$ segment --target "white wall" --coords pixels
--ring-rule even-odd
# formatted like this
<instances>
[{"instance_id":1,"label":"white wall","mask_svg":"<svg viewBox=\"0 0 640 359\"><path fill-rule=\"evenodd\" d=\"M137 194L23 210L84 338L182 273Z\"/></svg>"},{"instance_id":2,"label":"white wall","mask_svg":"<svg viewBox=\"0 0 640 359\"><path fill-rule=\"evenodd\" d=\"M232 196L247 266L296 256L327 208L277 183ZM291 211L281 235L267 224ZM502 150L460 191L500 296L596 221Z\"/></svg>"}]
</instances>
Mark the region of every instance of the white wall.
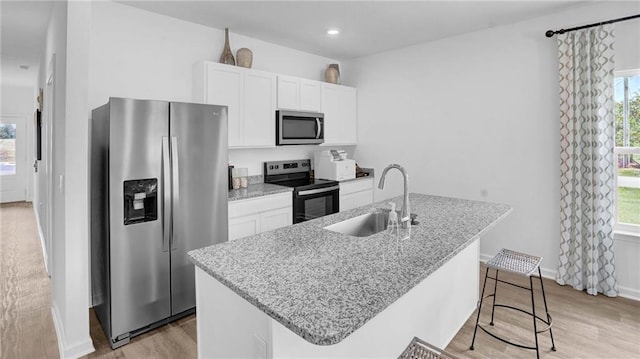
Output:
<instances>
[{"instance_id":1,"label":"white wall","mask_svg":"<svg viewBox=\"0 0 640 359\"><path fill-rule=\"evenodd\" d=\"M69 1L68 6L67 32L66 77L65 108L65 150L64 155L66 171L63 183L65 203L65 286L66 296L64 300L68 311L65 319L66 341L64 351L65 357L77 357L94 351L89 329L89 294L89 193L88 189L89 129L88 123L89 53L90 44L91 2Z\"/></svg>"},{"instance_id":2,"label":"white wall","mask_svg":"<svg viewBox=\"0 0 640 359\"><path fill-rule=\"evenodd\" d=\"M51 157L50 168L52 179L49 198L47 189L39 194L38 203L42 202L44 209L38 206L38 222L52 227L43 229L44 236L50 236L51 247L48 254L51 258L50 272L52 284L52 311L61 358L76 358L94 350L89 334L88 301L88 262L87 258L88 228L86 163L88 134L86 114L88 110L86 98L87 89L88 41L91 2L54 2L47 33L46 46L40 68L39 87L46 88L49 75L53 74L53 90L45 92L45 101L49 101L43 114L52 138L51 147L43 149L43 156ZM45 176L38 175L38 183L49 181ZM51 209L51 221L47 221L46 214L49 205Z\"/></svg>"},{"instance_id":3,"label":"white wall","mask_svg":"<svg viewBox=\"0 0 640 359\"><path fill-rule=\"evenodd\" d=\"M24 167L20 169L24 173L25 197L28 202L32 201L33 195L33 181L34 145L34 113L37 107L35 99L37 95L33 86L14 85L5 83L2 79L2 87L0 91L0 114L7 116L16 116L24 118L25 126L23 135L24 155L25 159L23 163Z\"/></svg>"},{"instance_id":4,"label":"white wall","mask_svg":"<svg viewBox=\"0 0 640 359\"><path fill-rule=\"evenodd\" d=\"M93 4L91 36L91 58L89 104L92 109L107 102L109 97L125 97L170 100L192 102L192 65L201 60L218 60L224 45L224 24L220 24L220 30L168 17L117 3L105 1ZM328 63L340 63L336 60L310 54L236 34L230 28L230 44L233 52L242 47L250 48L253 53L253 64L252 68L267 71L312 79L321 80ZM309 158L317 147L309 146L261 150L229 150L229 162L239 167L248 167L250 175L262 174L262 161Z\"/></svg>"},{"instance_id":5,"label":"white wall","mask_svg":"<svg viewBox=\"0 0 640 359\"><path fill-rule=\"evenodd\" d=\"M51 300L53 317L61 353L66 342L65 333L67 309L65 305L65 253L65 219L64 215L65 203L63 194L59 189L58 180L64 172L65 120L64 108L65 104L66 78L66 40L67 6L66 2L56 2L53 7L47 33L46 45L42 79L40 85L45 88L48 74L54 73L53 92L45 94L48 99L52 104L51 108L46 108L43 114L53 138L50 150L46 155L51 156L50 169L52 179L50 201L46 199L44 205L51 208L50 214L51 218L47 235L51 235L49 253L51 265L50 269L52 294ZM42 216L39 222L43 222Z\"/></svg>"},{"instance_id":6,"label":"white wall","mask_svg":"<svg viewBox=\"0 0 640 359\"><path fill-rule=\"evenodd\" d=\"M499 27L353 60L343 64L345 79L358 88L359 143L354 154L362 163L381 171L387 164L395 162L406 167L410 176L410 191L511 204L516 211L482 239L481 253L489 257L505 247L544 257L543 268L546 275L554 275L559 254L559 106L556 41L543 36L546 30L565 28L639 13L640 3L627 2L590 5L521 23ZM622 295L640 298L640 242L617 244L631 250L618 254L618 276ZM618 66L640 67L640 20L618 25ZM400 174L390 173L385 189L374 194L378 200L400 194L402 182Z\"/></svg>"}]
</instances>

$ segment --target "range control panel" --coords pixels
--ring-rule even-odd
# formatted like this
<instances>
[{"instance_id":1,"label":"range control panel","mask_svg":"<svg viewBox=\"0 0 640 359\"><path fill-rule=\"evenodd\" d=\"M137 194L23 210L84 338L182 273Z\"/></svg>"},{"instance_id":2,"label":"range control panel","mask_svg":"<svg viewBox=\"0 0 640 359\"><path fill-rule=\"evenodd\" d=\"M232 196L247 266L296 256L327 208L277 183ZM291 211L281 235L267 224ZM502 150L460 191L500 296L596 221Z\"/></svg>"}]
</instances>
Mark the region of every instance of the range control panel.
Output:
<instances>
[{"instance_id":1,"label":"range control panel","mask_svg":"<svg viewBox=\"0 0 640 359\"><path fill-rule=\"evenodd\" d=\"M302 172L309 172L311 169L311 159L307 159L303 160L294 160L282 161L264 162L264 175L271 175L288 174Z\"/></svg>"}]
</instances>

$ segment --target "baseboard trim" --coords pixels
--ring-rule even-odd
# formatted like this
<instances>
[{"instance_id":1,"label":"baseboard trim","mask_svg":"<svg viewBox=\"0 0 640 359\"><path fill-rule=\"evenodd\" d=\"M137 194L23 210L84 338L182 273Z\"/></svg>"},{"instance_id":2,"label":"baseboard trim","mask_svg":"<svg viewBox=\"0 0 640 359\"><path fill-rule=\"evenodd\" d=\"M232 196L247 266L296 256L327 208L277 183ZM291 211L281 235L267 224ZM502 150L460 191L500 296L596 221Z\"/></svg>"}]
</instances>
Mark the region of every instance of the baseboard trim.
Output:
<instances>
[{"instance_id":1,"label":"baseboard trim","mask_svg":"<svg viewBox=\"0 0 640 359\"><path fill-rule=\"evenodd\" d=\"M71 346L65 348L65 355L63 358L73 359L80 358L91 353L95 351L95 349L91 340L89 339Z\"/></svg>"},{"instance_id":2,"label":"baseboard trim","mask_svg":"<svg viewBox=\"0 0 640 359\"><path fill-rule=\"evenodd\" d=\"M62 326L62 322L60 320L60 315L56 305L52 303L51 309L53 322L56 333L60 358L65 358L64 353L65 342L64 333Z\"/></svg>"},{"instance_id":3,"label":"baseboard trim","mask_svg":"<svg viewBox=\"0 0 640 359\"><path fill-rule=\"evenodd\" d=\"M38 234L41 246L44 263L45 270L50 277L51 274L48 267L48 255L46 250L45 239L41 225L39 219L39 214L35 206L32 206L36 220L37 227L38 231Z\"/></svg>"},{"instance_id":4,"label":"baseboard trim","mask_svg":"<svg viewBox=\"0 0 640 359\"><path fill-rule=\"evenodd\" d=\"M91 353L95 351L92 341L90 337L78 343L71 345L67 345L66 342L65 336L60 314L56 306L53 304L51 308L53 321L58 343L59 357L63 359L76 359Z\"/></svg>"},{"instance_id":5,"label":"baseboard trim","mask_svg":"<svg viewBox=\"0 0 640 359\"><path fill-rule=\"evenodd\" d=\"M623 286L619 286L619 296L625 298L637 301L640 301L640 290ZM542 278L547 278L555 281L557 271L554 269L545 268L541 267ZM490 260L494 256L480 253L480 262L485 263Z\"/></svg>"},{"instance_id":6,"label":"baseboard trim","mask_svg":"<svg viewBox=\"0 0 640 359\"><path fill-rule=\"evenodd\" d=\"M640 290L637 290L632 288L620 286L619 289L619 296L629 299L637 301L640 301Z\"/></svg>"}]
</instances>

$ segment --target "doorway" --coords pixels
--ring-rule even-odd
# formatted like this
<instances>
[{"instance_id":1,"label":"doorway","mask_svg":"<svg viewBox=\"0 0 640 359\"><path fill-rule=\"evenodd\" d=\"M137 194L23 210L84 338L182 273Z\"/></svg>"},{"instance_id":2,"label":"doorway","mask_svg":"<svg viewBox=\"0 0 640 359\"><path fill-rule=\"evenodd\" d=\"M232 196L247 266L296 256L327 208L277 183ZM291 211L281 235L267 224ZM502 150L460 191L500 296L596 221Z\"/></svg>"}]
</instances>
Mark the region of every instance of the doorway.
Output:
<instances>
[{"instance_id":1,"label":"doorway","mask_svg":"<svg viewBox=\"0 0 640 359\"><path fill-rule=\"evenodd\" d=\"M24 201L26 197L26 156L25 137L26 133L25 125L26 121L24 117L2 115L0 118L0 203Z\"/></svg>"}]
</instances>

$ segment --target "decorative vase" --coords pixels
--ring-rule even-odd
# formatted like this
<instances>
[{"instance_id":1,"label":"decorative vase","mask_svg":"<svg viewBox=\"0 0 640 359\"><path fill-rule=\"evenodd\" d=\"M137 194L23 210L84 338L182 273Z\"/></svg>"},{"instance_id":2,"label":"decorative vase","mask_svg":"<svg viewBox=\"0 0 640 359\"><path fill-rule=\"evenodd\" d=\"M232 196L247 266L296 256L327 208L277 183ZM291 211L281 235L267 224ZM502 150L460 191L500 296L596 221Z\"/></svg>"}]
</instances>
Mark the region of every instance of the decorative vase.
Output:
<instances>
[{"instance_id":1,"label":"decorative vase","mask_svg":"<svg viewBox=\"0 0 640 359\"><path fill-rule=\"evenodd\" d=\"M330 64L326 70L325 73L325 81L329 83L338 84L340 83L340 79L339 66L338 64Z\"/></svg>"},{"instance_id":2,"label":"decorative vase","mask_svg":"<svg viewBox=\"0 0 640 359\"><path fill-rule=\"evenodd\" d=\"M229 39L229 32L228 28L225 28L225 42L223 51L220 57L220 58L219 62L222 63L230 65L235 65L235 60L232 52L230 48Z\"/></svg>"},{"instance_id":3,"label":"decorative vase","mask_svg":"<svg viewBox=\"0 0 640 359\"><path fill-rule=\"evenodd\" d=\"M238 66L247 68L251 68L252 64L253 55L251 50L247 48L242 48L238 50L237 49L236 57Z\"/></svg>"}]
</instances>

